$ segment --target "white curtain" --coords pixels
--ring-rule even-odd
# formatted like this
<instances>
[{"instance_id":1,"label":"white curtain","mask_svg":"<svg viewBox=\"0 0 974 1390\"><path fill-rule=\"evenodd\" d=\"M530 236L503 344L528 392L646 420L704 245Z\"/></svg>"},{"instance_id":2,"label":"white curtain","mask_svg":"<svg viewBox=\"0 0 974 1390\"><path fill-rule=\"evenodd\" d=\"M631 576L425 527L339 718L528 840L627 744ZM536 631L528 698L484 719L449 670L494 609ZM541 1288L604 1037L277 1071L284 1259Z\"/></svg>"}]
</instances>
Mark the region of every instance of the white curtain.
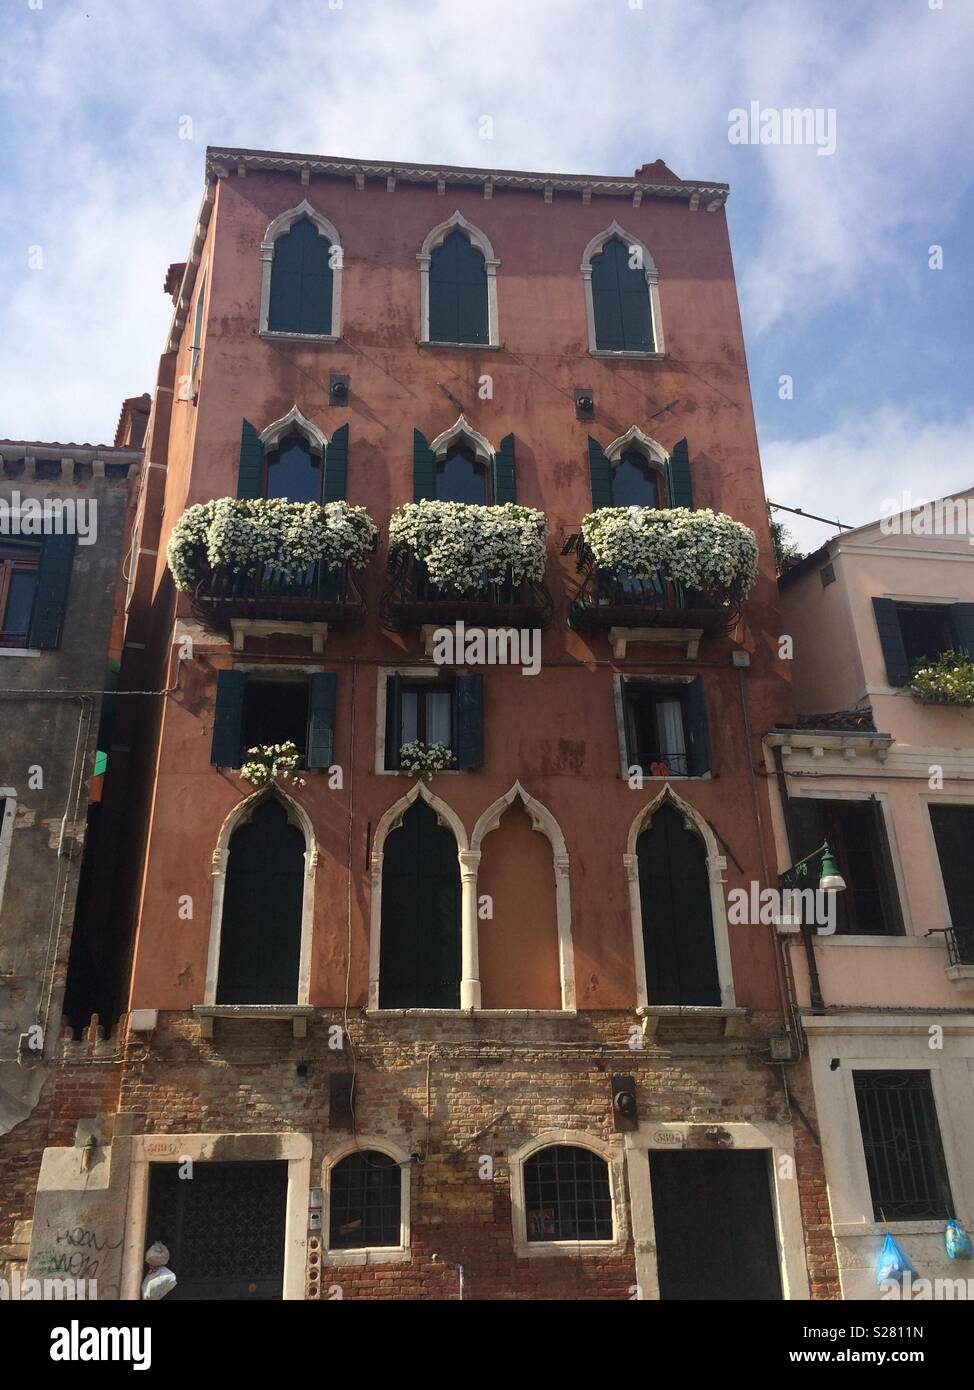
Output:
<instances>
[{"instance_id":1,"label":"white curtain","mask_svg":"<svg viewBox=\"0 0 974 1390\"><path fill-rule=\"evenodd\" d=\"M677 700L664 700L656 703L656 713L659 753L660 760L666 763L671 773L685 776L688 772L682 703Z\"/></svg>"}]
</instances>

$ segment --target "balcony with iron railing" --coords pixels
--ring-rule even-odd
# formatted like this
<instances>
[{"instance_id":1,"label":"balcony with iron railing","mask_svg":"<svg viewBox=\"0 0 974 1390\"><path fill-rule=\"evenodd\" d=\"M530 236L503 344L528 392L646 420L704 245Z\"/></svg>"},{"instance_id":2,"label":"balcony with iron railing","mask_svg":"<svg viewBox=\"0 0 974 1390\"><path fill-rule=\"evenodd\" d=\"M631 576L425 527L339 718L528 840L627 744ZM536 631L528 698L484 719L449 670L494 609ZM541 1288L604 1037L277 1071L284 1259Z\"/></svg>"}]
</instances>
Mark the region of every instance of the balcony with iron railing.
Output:
<instances>
[{"instance_id":1,"label":"balcony with iron railing","mask_svg":"<svg viewBox=\"0 0 974 1390\"><path fill-rule=\"evenodd\" d=\"M568 623L575 631L588 634L603 633L615 628L694 628L712 636L732 627L740 613L740 602L727 593L706 593L670 579L659 569L646 576L634 576L600 566L582 534L570 536L562 553L575 555L579 583L569 608Z\"/></svg>"},{"instance_id":2,"label":"balcony with iron railing","mask_svg":"<svg viewBox=\"0 0 974 1390\"><path fill-rule=\"evenodd\" d=\"M427 625L452 625L461 620L468 626L545 628L551 620L553 608L552 596L542 582L509 578L503 583L487 582L463 592L442 588L433 583L422 560L406 551L393 551L388 559L388 584L379 602L380 620L387 629L400 632L416 631Z\"/></svg>"},{"instance_id":3,"label":"balcony with iron railing","mask_svg":"<svg viewBox=\"0 0 974 1390\"><path fill-rule=\"evenodd\" d=\"M240 621L327 625L340 631L362 626L367 607L357 577L375 550L379 531L363 509L340 501L323 505L292 503L284 499L221 499L190 506L175 526L167 548L167 557L176 587L188 595L192 612L206 628L225 633Z\"/></svg>"}]
</instances>

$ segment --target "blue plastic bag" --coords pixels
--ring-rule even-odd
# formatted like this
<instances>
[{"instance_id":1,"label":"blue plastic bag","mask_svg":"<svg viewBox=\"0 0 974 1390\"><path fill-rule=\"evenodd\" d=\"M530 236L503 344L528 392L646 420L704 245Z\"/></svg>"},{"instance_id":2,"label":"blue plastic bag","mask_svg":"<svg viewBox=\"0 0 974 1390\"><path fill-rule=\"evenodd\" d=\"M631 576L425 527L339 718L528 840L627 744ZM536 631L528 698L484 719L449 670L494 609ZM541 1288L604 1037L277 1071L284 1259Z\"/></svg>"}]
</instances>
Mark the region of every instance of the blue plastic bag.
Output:
<instances>
[{"instance_id":1,"label":"blue plastic bag","mask_svg":"<svg viewBox=\"0 0 974 1390\"><path fill-rule=\"evenodd\" d=\"M887 1233L880 1251L876 1267L876 1283L881 1285L889 1281L900 1282L908 1270L913 1277L918 1273L908 1257L897 1244L891 1234Z\"/></svg>"},{"instance_id":2,"label":"blue plastic bag","mask_svg":"<svg viewBox=\"0 0 974 1390\"><path fill-rule=\"evenodd\" d=\"M948 1255L953 1259L974 1259L974 1248L962 1225L956 1219L949 1219L946 1224L945 1233L945 1244Z\"/></svg>"}]
</instances>

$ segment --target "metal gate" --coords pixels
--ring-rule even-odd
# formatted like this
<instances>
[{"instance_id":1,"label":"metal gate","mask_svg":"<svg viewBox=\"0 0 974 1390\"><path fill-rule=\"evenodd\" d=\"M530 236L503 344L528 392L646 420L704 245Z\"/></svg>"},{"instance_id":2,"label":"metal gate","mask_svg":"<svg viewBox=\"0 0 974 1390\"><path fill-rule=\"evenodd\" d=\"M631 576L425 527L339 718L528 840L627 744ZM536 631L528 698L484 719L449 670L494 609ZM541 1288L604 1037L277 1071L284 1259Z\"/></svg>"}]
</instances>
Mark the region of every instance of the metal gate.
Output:
<instances>
[{"instance_id":1,"label":"metal gate","mask_svg":"<svg viewBox=\"0 0 974 1390\"><path fill-rule=\"evenodd\" d=\"M265 1162L194 1162L191 1177L180 1177L181 1163L150 1164L145 1246L161 1240L170 1250L169 1264L179 1280L168 1300L275 1300L283 1297L285 1219L288 1167L286 1161Z\"/></svg>"}]
</instances>

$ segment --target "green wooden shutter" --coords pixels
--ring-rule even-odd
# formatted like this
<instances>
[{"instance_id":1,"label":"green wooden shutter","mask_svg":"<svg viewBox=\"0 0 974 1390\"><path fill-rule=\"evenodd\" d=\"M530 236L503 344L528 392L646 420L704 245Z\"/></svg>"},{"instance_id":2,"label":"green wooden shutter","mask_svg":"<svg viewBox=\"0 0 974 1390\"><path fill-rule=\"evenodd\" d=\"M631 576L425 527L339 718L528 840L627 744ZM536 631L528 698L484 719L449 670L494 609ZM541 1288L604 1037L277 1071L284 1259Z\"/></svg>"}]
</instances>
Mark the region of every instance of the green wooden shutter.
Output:
<instances>
[{"instance_id":1,"label":"green wooden shutter","mask_svg":"<svg viewBox=\"0 0 974 1390\"><path fill-rule=\"evenodd\" d=\"M414 429L413 440L413 501L436 498L436 459L426 439L418 430Z\"/></svg>"},{"instance_id":2,"label":"green wooden shutter","mask_svg":"<svg viewBox=\"0 0 974 1390\"><path fill-rule=\"evenodd\" d=\"M241 766L243 709L246 677L243 672L231 669L218 672L211 749L211 764L219 767L234 768Z\"/></svg>"},{"instance_id":3,"label":"green wooden shutter","mask_svg":"<svg viewBox=\"0 0 974 1390\"><path fill-rule=\"evenodd\" d=\"M471 770L482 767L484 761L483 676L479 673L463 673L456 677L456 716L457 734L456 745L457 766L462 770Z\"/></svg>"},{"instance_id":4,"label":"green wooden shutter","mask_svg":"<svg viewBox=\"0 0 974 1390\"><path fill-rule=\"evenodd\" d=\"M493 504L516 503L515 451L515 443L513 434L508 434L501 441L493 460L492 478Z\"/></svg>"},{"instance_id":5,"label":"green wooden shutter","mask_svg":"<svg viewBox=\"0 0 974 1390\"><path fill-rule=\"evenodd\" d=\"M346 499L348 442L349 430L348 425L344 424L334 432L327 447L324 460L324 502L332 502Z\"/></svg>"},{"instance_id":6,"label":"green wooden shutter","mask_svg":"<svg viewBox=\"0 0 974 1390\"><path fill-rule=\"evenodd\" d=\"M667 505L671 507L683 507L692 509L694 505L693 501L687 440L684 438L675 444L669 458L666 471Z\"/></svg>"},{"instance_id":7,"label":"green wooden shutter","mask_svg":"<svg viewBox=\"0 0 974 1390\"><path fill-rule=\"evenodd\" d=\"M709 736L709 727L703 678L698 676L688 686L689 771L691 776L701 776L711 770L711 752Z\"/></svg>"},{"instance_id":8,"label":"green wooden shutter","mask_svg":"<svg viewBox=\"0 0 974 1390\"><path fill-rule=\"evenodd\" d=\"M885 818L881 802L877 796L872 795L869 800L872 813L875 838L878 854L876 872L887 933L899 935L903 934L904 929L902 913Z\"/></svg>"},{"instance_id":9,"label":"green wooden shutter","mask_svg":"<svg viewBox=\"0 0 974 1390\"><path fill-rule=\"evenodd\" d=\"M242 426L238 476L237 497L243 499L255 499L263 496L263 475L264 455L263 446L255 428L248 420L243 420Z\"/></svg>"},{"instance_id":10,"label":"green wooden shutter","mask_svg":"<svg viewBox=\"0 0 974 1390\"><path fill-rule=\"evenodd\" d=\"M949 613L954 634L955 650L974 660L974 604L964 603L957 603L950 606Z\"/></svg>"},{"instance_id":11,"label":"green wooden shutter","mask_svg":"<svg viewBox=\"0 0 974 1390\"><path fill-rule=\"evenodd\" d=\"M593 510L613 506L612 487L612 467L597 441L590 436L588 440L589 463Z\"/></svg>"},{"instance_id":12,"label":"green wooden shutter","mask_svg":"<svg viewBox=\"0 0 974 1390\"><path fill-rule=\"evenodd\" d=\"M331 245L308 218L302 217L276 241L273 256L268 323L269 331L330 335L332 330L333 273L330 262Z\"/></svg>"},{"instance_id":13,"label":"green wooden shutter","mask_svg":"<svg viewBox=\"0 0 974 1390\"><path fill-rule=\"evenodd\" d=\"M76 542L76 536L51 534L45 537L42 546L28 635L28 647L38 649L54 649L60 645Z\"/></svg>"},{"instance_id":14,"label":"green wooden shutter","mask_svg":"<svg viewBox=\"0 0 974 1390\"><path fill-rule=\"evenodd\" d=\"M398 672L387 678L386 684L385 757L385 768L390 771L400 769L399 751L402 743L401 724L401 677Z\"/></svg>"},{"instance_id":15,"label":"green wooden shutter","mask_svg":"<svg viewBox=\"0 0 974 1390\"><path fill-rule=\"evenodd\" d=\"M487 343L488 337L487 278L483 254L474 246L463 232L457 229L445 238L444 242L431 255L428 284L429 304L429 340L435 342Z\"/></svg>"},{"instance_id":16,"label":"green wooden shutter","mask_svg":"<svg viewBox=\"0 0 974 1390\"><path fill-rule=\"evenodd\" d=\"M907 657L895 601L889 598L873 597L872 601L889 683L893 686L902 686L908 684L911 676L910 665Z\"/></svg>"},{"instance_id":17,"label":"green wooden shutter","mask_svg":"<svg viewBox=\"0 0 974 1390\"><path fill-rule=\"evenodd\" d=\"M333 765L337 686L337 673L323 672L312 674L309 683L309 709L306 763L307 769L326 769Z\"/></svg>"}]
</instances>

